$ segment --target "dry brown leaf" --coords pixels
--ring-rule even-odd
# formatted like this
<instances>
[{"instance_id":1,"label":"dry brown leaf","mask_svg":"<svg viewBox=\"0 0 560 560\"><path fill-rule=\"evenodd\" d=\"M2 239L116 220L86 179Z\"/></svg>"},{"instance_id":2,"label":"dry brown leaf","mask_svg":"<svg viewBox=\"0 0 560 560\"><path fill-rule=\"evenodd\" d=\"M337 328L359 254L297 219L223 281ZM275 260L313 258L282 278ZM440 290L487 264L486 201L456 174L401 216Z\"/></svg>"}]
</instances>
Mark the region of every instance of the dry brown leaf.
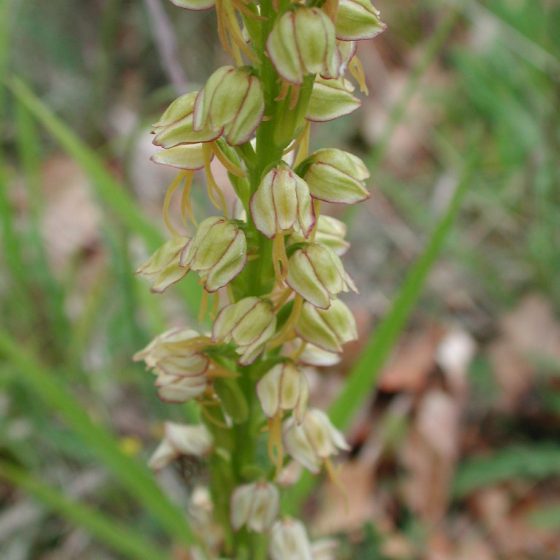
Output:
<instances>
[{"instance_id":1,"label":"dry brown leaf","mask_svg":"<svg viewBox=\"0 0 560 560\"><path fill-rule=\"evenodd\" d=\"M560 324L552 309L551 303L539 295L533 294L525 297L513 312L506 315L501 322L504 335L523 354L549 358L560 361Z\"/></svg>"},{"instance_id":2,"label":"dry brown leaf","mask_svg":"<svg viewBox=\"0 0 560 560\"><path fill-rule=\"evenodd\" d=\"M384 538L381 547L383 555L390 559L399 560L408 560L414 556L414 547L408 539L402 535L398 534L392 534Z\"/></svg>"},{"instance_id":3,"label":"dry brown leaf","mask_svg":"<svg viewBox=\"0 0 560 560\"><path fill-rule=\"evenodd\" d=\"M505 338L500 338L489 346L487 352L497 382L501 390L501 406L506 409L513 409L520 398L529 388L534 378L534 370L530 365L520 354L517 348L509 341Z\"/></svg>"},{"instance_id":4,"label":"dry brown leaf","mask_svg":"<svg viewBox=\"0 0 560 560\"><path fill-rule=\"evenodd\" d=\"M439 522L445 513L449 497L449 489L458 452L460 403L438 388L427 393L420 403L415 424L409 435L401 452L401 458L409 473L403 488L406 500L410 507L414 511L426 522L432 526Z\"/></svg>"},{"instance_id":5,"label":"dry brown leaf","mask_svg":"<svg viewBox=\"0 0 560 560\"><path fill-rule=\"evenodd\" d=\"M558 551L560 547L559 537L556 531L538 528L530 522L529 515L531 509L518 505L506 488L490 488L478 491L472 499L477 517L484 526L502 557L508 558L524 557L528 555L532 558L557 558L548 554L553 551Z\"/></svg>"},{"instance_id":6,"label":"dry brown leaf","mask_svg":"<svg viewBox=\"0 0 560 560\"><path fill-rule=\"evenodd\" d=\"M358 460L342 464L337 474L337 479L340 486L330 483L325 487L324 505L314 523L314 532L320 535L333 534L337 532L349 532L361 528L365 522L371 521L375 514L374 503L374 482L372 468L365 463ZM344 494L340 489L344 488Z\"/></svg>"},{"instance_id":7,"label":"dry brown leaf","mask_svg":"<svg viewBox=\"0 0 560 560\"><path fill-rule=\"evenodd\" d=\"M560 325L552 310L551 304L541 296L532 294L524 298L514 311L504 316L500 324L501 336L488 348L488 353L496 379L502 390L502 405L509 409L514 407L519 400L529 389L534 381L535 369L532 358L548 359L560 362Z\"/></svg>"},{"instance_id":8,"label":"dry brown leaf","mask_svg":"<svg viewBox=\"0 0 560 560\"><path fill-rule=\"evenodd\" d=\"M391 392L406 391L417 392L425 387L428 377L435 364L435 354L442 335L440 328L433 326L408 336L400 343L388 365L384 370L380 379L379 388L384 391Z\"/></svg>"},{"instance_id":9,"label":"dry brown leaf","mask_svg":"<svg viewBox=\"0 0 560 560\"><path fill-rule=\"evenodd\" d=\"M71 159L61 156L57 156L48 160L43 169L43 180L46 202L43 219L42 230L49 258L55 271L65 266L71 257L80 251L96 245L99 240L99 227L100 217L99 212L92 198L88 179L80 168Z\"/></svg>"}]
</instances>

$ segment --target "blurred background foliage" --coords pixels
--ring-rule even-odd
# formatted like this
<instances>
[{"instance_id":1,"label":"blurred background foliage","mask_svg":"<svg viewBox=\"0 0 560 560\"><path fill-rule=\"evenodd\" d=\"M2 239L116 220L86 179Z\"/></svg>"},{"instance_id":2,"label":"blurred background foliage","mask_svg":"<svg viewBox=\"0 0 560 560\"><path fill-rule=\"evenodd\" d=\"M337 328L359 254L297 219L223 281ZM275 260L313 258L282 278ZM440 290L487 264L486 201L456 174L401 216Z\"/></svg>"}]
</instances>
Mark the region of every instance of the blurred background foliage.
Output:
<instances>
[{"instance_id":1,"label":"blurred background foliage","mask_svg":"<svg viewBox=\"0 0 560 560\"><path fill-rule=\"evenodd\" d=\"M315 534L336 533L340 542L339 558L553 559L560 549L560 375L560 147L560 4L554 0L378 0L388 31L375 41L359 45L371 95L351 117L313 128L313 144L349 147L364 157L372 172L372 198L362 209L331 212L347 221L352 247L345 260L362 293L349 301L360 323L361 340L347 349L342 367L321 373L321 390L313 397L323 405L342 395L332 408L345 424L349 403L368 400L348 433L354 448L340 475L349 483L349 511L343 517L344 500L326 483L303 508ZM180 547L190 540L177 509L185 505L185 490L198 482L192 473L165 472L157 486L143 464L157 440L163 419L192 417L190 408L163 406L154 395L151 378L129 357L166 326L196 317L199 292L192 282L163 297L152 296L132 271L165 236L158 209L171 175L148 161L152 151L148 126L179 92L200 88L212 68L227 62L217 42L213 12L184 12L163 1L91 0L87 2L0 0L0 477L0 558L9 560L38 559L181 558ZM301 486L292 499L299 504L308 490ZM369 396L355 390L365 381L372 388ZM341 393L346 376L360 380ZM200 216L208 202L196 192Z\"/></svg>"}]
</instances>

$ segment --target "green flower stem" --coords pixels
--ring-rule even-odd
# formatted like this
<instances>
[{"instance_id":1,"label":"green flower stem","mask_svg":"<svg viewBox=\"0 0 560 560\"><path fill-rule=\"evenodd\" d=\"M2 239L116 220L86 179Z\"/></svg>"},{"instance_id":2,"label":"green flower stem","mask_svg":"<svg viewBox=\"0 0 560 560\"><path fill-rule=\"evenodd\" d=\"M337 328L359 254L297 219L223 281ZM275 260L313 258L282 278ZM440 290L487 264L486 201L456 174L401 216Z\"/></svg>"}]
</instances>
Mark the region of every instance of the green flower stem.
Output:
<instances>
[{"instance_id":1,"label":"green flower stem","mask_svg":"<svg viewBox=\"0 0 560 560\"><path fill-rule=\"evenodd\" d=\"M356 45L344 43L375 36L384 26L376 9L365 1L341 0L322 9L290 0L260 0L256 3L232 3L219 0L181 0L180 7L197 10L215 3L220 41L235 63L217 68L200 91L186 94L172 102L154 126L154 143L163 148L155 162L184 169L178 179L204 167L210 198L227 216L205 218L191 239L174 234L138 271L152 281L152 291L162 292L192 271L198 272L208 294L227 288L228 300L215 318L211 337L188 328L167 330L134 356L156 373L158 395L171 403L198 399L205 427L166 423L163 441L150 459L150 467L159 470L182 456L208 459L214 521L223 528L218 542L213 538L204 539L208 522L209 537L214 535L214 522L194 514L208 556L247 560L265 560L268 546L271 558L311 558L313 549L301 520L279 518L280 486L276 473L283 467L282 452L314 473L330 465L329 457L350 448L323 410L308 407L309 385L303 366L321 358L320 350L339 352L343 344L358 337L355 321L349 308L337 297L342 292L356 289L337 254L349 244L344 240L345 226L332 217L319 220L319 200L351 204L367 198L365 180L370 176L361 159L340 149L323 149L308 155L309 125L305 119L346 113L358 105L344 76L346 68L360 84L363 80L359 59L352 63ZM245 215L232 218L208 164L214 155L225 167ZM181 208L189 213L190 182L186 185ZM165 216L178 182L171 184L164 207ZM294 164L282 161L285 153L292 153ZM264 442L268 440L268 462Z\"/></svg>"},{"instance_id":2,"label":"green flower stem","mask_svg":"<svg viewBox=\"0 0 560 560\"><path fill-rule=\"evenodd\" d=\"M256 191L265 172L281 160L285 149L302 128L314 80L313 76L307 77L301 88L296 108L289 109L289 97L281 102L276 101L279 93L278 76L265 52L264 43L272 27L276 15L269 0L262 3L262 14L266 19L261 28L260 75L265 97L265 114L270 118L262 122L257 131L255 151L249 143L236 151L243 159L249 172L250 195ZM217 517L224 527L228 527L229 499L236 485L261 478L264 474L257 466L256 454L262 423L262 414L254 389L264 357L260 357L252 366L238 369L240 376L236 381L244 394L249 413L245 421L234 425L232 431L209 425L217 441L227 445L232 454L228 469L223 460L215 457L212 462L211 475L214 502L217 509ZM247 265L245 289L242 293L237 293L238 298L270 293L274 279L272 260L272 242L257 230L248 211L248 200L243 200L247 214L247 235L257 240L257 257ZM235 558L257 560L266 559L266 542L262 535L250 534L246 529L235 533L231 532L225 538L227 547Z\"/></svg>"}]
</instances>

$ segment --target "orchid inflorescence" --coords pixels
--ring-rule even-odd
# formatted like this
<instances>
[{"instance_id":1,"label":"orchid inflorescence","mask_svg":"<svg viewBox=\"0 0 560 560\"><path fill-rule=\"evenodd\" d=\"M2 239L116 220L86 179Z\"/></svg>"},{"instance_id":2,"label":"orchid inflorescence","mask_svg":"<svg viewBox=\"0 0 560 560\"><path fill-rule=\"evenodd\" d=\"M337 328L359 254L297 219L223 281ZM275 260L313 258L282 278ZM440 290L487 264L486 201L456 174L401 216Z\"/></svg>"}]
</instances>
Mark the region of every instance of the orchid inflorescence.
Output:
<instances>
[{"instance_id":1,"label":"orchid inflorescence","mask_svg":"<svg viewBox=\"0 0 560 560\"><path fill-rule=\"evenodd\" d=\"M174 328L160 335L135 356L155 373L158 396L168 403L197 402L201 423L195 426L166 422L163 440L149 462L156 471L185 456L206 461L210 489L199 488L192 496L188 511L199 542L189 553L193 559L239 558L284 560L332 558L331 545L321 542L311 545L302 522L280 515L280 479L290 459L316 474L324 468L333 477L332 457L349 448L343 436L323 411L308 406L309 388L306 369L336 364L343 345L357 336L353 314L338 296L356 288L339 257L348 249L343 222L320 213L321 202L354 204L367 198L368 169L356 155L331 147L309 153L310 125L349 114L361 105L347 74L367 93L363 69L356 53L356 41L373 38L385 28L370 0L328 0L303 3L287 0L171 0L175 5L189 10L216 9L219 39L234 62L215 71L200 91L187 93L174 100L153 128L155 146L161 147L152 161L179 170L164 199L163 217L172 236L137 272L151 281L153 292L162 293L190 273L197 273L205 296L201 322L208 313L214 323L202 333L190 328ZM209 199L220 213L197 223L189 200L194 176L202 169ZM232 204L211 172L214 157L224 166L236 197ZM176 196L184 225L177 227L169 213ZM215 302L208 312L208 298Z\"/></svg>"}]
</instances>

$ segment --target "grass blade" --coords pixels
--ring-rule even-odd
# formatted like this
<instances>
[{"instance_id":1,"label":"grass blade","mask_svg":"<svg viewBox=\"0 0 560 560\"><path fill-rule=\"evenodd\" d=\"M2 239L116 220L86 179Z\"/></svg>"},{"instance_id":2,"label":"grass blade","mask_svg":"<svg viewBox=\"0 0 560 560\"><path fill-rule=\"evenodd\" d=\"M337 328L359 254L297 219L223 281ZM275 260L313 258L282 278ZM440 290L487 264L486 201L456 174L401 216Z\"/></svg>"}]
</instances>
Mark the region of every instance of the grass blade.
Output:
<instances>
[{"instance_id":1,"label":"grass blade","mask_svg":"<svg viewBox=\"0 0 560 560\"><path fill-rule=\"evenodd\" d=\"M118 217L130 230L138 233L152 250L157 249L162 241L161 232L142 213L123 187L106 169L101 159L80 140L28 87L24 82L17 78L12 78L9 83L9 87L15 96L61 145L66 152L81 166L94 184L96 191L100 198Z\"/></svg>"},{"instance_id":2,"label":"grass blade","mask_svg":"<svg viewBox=\"0 0 560 560\"><path fill-rule=\"evenodd\" d=\"M386 359L394 346L410 315L418 298L421 293L429 272L436 261L458 213L462 201L470 185L471 177L475 160L472 156L464 170L448 207L431 235L424 251L412 267L402 285L389 313L374 332L364 350L355 364L342 392L330 408L329 413L334 424L340 428L347 427L353 416L368 397Z\"/></svg>"},{"instance_id":3,"label":"grass blade","mask_svg":"<svg viewBox=\"0 0 560 560\"><path fill-rule=\"evenodd\" d=\"M453 484L453 493L456 498L464 498L470 493L480 488L498 484L511 480L519 479L533 481L539 481L551 477L557 476L560 471L560 447L553 442L544 442L522 445L515 445L498 450L487 456L469 458L459 466Z\"/></svg>"},{"instance_id":4,"label":"grass blade","mask_svg":"<svg viewBox=\"0 0 560 560\"><path fill-rule=\"evenodd\" d=\"M108 172L99 156L81 141L28 87L24 82L17 78L12 78L9 83L9 87L15 96L27 109L49 132L60 144L67 153L81 166L92 182L99 198L105 207L110 209L127 228L141 237L152 252L165 242L160 231L143 213L134 200L128 193L122 184ZM195 313L198 309L201 296L201 288L193 275L189 275L178 285L178 289L185 298L190 310Z\"/></svg>"},{"instance_id":5,"label":"grass blade","mask_svg":"<svg viewBox=\"0 0 560 560\"><path fill-rule=\"evenodd\" d=\"M45 369L22 347L4 331L0 330L0 352L20 373L20 378L37 397L41 399L57 413L61 415L67 423L83 440L103 463L129 492L131 496L144 506L151 515L168 534L184 544L192 544L193 538L184 516L180 510L170 503L155 482L152 475L144 465L123 453L113 435L105 428L93 422L87 413L71 393L58 383L54 373Z\"/></svg>"},{"instance_id":6,"label":"grass blade","mask_svg":"<svg viewBox=\"0 0 560 560\"><path fill-rule=\"evenodd\" d=\"M420 59L411 70L406 84L400 96L392 106L388 116L387 122L374 148L365 161L371 173L374 174L379 167L389 147L394 134L399 125L404 118L411 100L418 91L418 86L422 78L444 45L459 18L459 12L453 8L438 26L436 31L426 42ZM355 215L359 207L355 205L345 208L344 217L348 225L352 227Z\"/></svg>"},{"instance_id":7,"label":"grass blade","mask_svg":"<svg viewBox=\"0 0 560 560\"><path fill-rule=\"evenodd\" d=\"M497 25L506 44L511 50L542 71L549 73L553 79L557 79L555 75L560 71L560 61L554 53L550 52L531 38L527 36L511 24L506 21L493 11L491 7L487 7L477 0L460 1L456 0L447 0L447 2L462 12L476 24L480 24L480 21L488 20ZM544 5L540 9L546 9Z\"/></svg>"},{"instance_id":8,"label":"grass blade","mask_svg":"<svg viewBox=\"0 0 560 560\"><path fill-rule=\"evenodd\" d=\"M425 44L421 58L411 71L404 89L390 111L387 122L373 152L366 162L371 172L377 167L385 155L395 131L405 115L411 99L418 90L418 84L445 43L459 18L457 10L451 10L437 27L436 31Z\"/></svg>"},{"instance_id":9,"label":"grass blade","mask_svg":"<svg viewBox=\"0 0 560 560\"><path fill-rule=\"evenodd\" d=\"M17 145L20 164L29 203L29 227L28 238L33 259L30 267L33 271L33 279L38 285L43 296L41 304L48 310L45 314L49 324L49 332L53 335L49 340L55 347L59 355L64 355L65 343L69 329L69 322L65 312L65 297L61 286L52 273L41 233L40 223L42 218L43 200L41 189L40 162L41 158L40 149L40 142L34 122L26 109L20 102L16 102L15 115L17 134Z\"/></svg>"},{"instance_id":10,"label":"grass blade","mask_svg":"<svg viewBox=\"0 0 560 560\"><path fill-rule=\"evenodd\" d=\"M154 560L155 558L163 560L171 560L170 554L163 550L139 533L133 531L126 526L113 519L110 519L94 509L69 499L60 492L18 469L9 466L5 464L0 464L0 477L5 479L24 490L49 508L58 513L72 523L83 528L112 550L119 553L132 560Z\"/></svg>"},{"instance_id":11,"label":"grass blade","mask_svg":"<svg viewBox=\"0 0 560 560\"><path fill-rule=\"evenodd\" d=\"M394 301L390 311L372 334L370 339L357 361L339 396L330 407L329 415L335 426L342 429L347 427L356 413L370 397L382 367L398 339L421 293L429 272L434 264L450 232L464 197L470 185L472 174L478 155L473 151L462 172L456 189L446 211L435 228L429 239L425 249L410 270ZM297 484L288 493L284 506L287 511L296 512L318 479L305 473Z\"/></svg>"}]
</instances>

